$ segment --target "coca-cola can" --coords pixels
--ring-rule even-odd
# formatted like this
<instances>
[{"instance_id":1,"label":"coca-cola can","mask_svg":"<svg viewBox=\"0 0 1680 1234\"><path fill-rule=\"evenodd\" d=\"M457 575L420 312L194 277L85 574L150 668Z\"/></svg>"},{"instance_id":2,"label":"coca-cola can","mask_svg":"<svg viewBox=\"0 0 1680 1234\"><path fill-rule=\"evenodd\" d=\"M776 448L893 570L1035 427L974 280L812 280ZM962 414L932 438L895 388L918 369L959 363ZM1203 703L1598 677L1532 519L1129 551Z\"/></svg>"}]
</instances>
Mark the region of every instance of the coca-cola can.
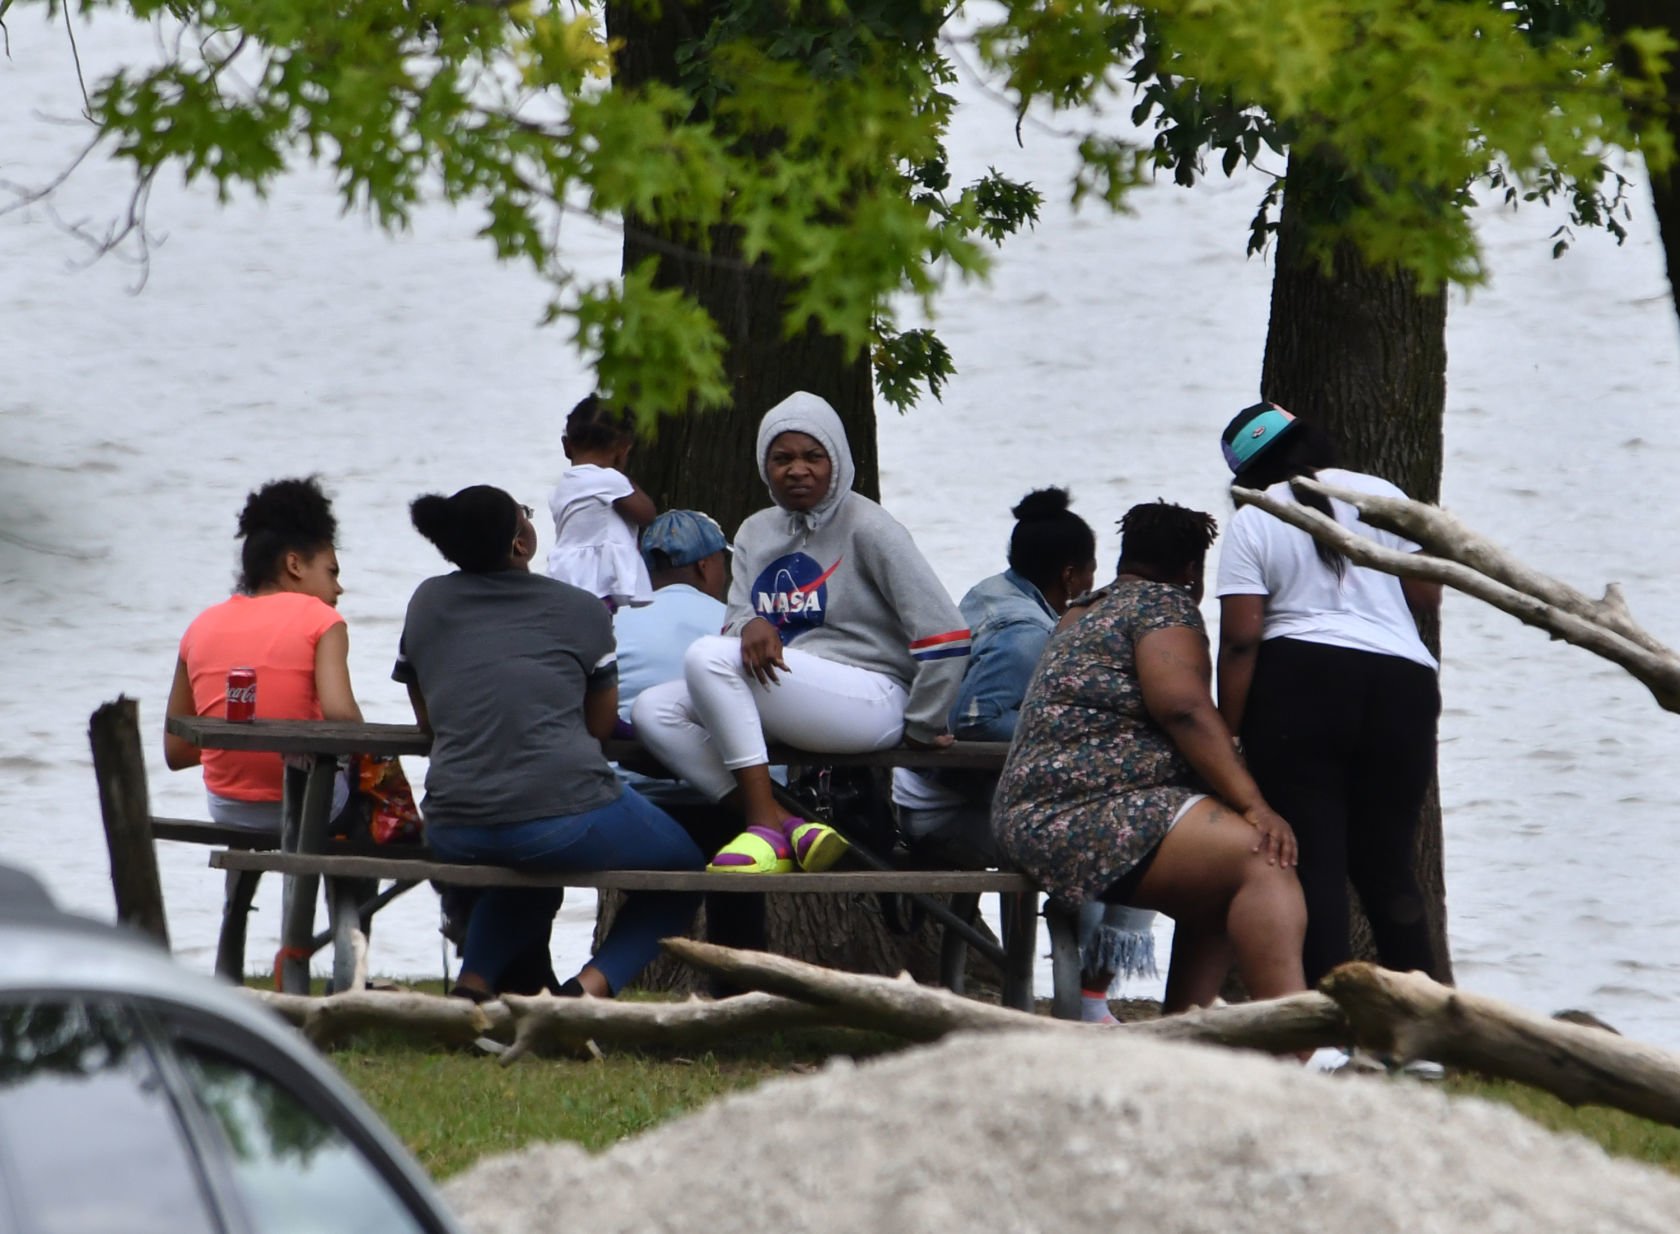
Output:
<instances>
[{"instance_id":1,"label":"coca-cola can","mask_svg":"<svg viewBox=\"0 0 1680 1234\"><path fill-rule=\"evenodd\" d=\"M226 719L235 722L251 722L255 716L257 681L255 669L248 667L236 667L229 670L227 680L226 709Z\"/></svg>"}]
</instances>

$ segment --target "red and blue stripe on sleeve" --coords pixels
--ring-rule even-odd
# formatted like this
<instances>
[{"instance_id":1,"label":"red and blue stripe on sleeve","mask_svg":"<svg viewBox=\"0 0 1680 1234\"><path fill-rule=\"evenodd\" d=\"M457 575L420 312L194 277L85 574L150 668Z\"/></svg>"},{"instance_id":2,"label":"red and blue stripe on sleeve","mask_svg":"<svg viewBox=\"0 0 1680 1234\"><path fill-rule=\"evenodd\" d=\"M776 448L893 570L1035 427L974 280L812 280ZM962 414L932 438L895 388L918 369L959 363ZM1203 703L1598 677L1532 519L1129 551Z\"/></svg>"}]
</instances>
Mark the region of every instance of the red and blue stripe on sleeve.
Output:
<instances>
[{"instance_id":1,"label":"red and blue stripe on sleeve","mask_svg":"<svg viewBox=\"0 0 1680 1234\"><path fill-rule=\"evenodd\" d=\"M926 662L949 658L964 657L970 654L970 632L967 628L934 635L911 642L908 650L917 662Z\"/></svg>"}]
</instances>

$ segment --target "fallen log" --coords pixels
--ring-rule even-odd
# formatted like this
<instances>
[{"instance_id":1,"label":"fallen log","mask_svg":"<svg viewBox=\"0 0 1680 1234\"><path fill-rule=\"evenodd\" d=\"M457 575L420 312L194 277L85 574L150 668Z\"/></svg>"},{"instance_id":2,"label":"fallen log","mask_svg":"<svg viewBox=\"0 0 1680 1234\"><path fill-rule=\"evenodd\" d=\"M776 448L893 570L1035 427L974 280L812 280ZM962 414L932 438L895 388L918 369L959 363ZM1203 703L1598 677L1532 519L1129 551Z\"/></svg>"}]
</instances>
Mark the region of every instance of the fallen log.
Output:
<instances>
[{"instance_id":1,"label":"fallen log","mask_svg":"<svg viewBox=\"0 0 1680 1234\"><path fill-rule=\"evenodd\" d=\"M1522 1083L1548 1092L1570 1105L1607 1105L1667 1125L1680 1126L1680 1057L1605 1030L1541 1016L1498 1001L1439 985L1421 973L1398 973L1357 962L1340 967L1327 976L1321 986L1343 1011L1360 1045L1404 1059L1422 1058Z\"/></svg>"},{"instance_id":2,"label":"fallen log","mask_svg":"<svg viewBox=\"0 0 1680 1234\"><path fill-rule=\"evenodd\" d=\"M1421 973L1398 973L1357 962L1338 968L1321 983L1321 992L1204 1010L1121 1026L1117 1031L1144 1033L1173 1040L1290 1054L1327 1045L1354 1045L1404 1061L1426 1059L1537 1087L1572 1105L1602 1104L1670 1125L1680 1125L1680 1057L1600 1029L1559 1021L1441 985ZM727 976L734 983L819 1003L837 1014L866 1014L885 1027L891 1007L905 1010L905 1023L917 1034L947 1022L949 1029L1068 1028L1078 1031L1080 1026L972 1003L943 991L876 976L837 973L787 958L674 939L664 945L689 963Z\"/></svg>"},{"instance_id":3,"label":"fallen log","mask_svg":"<svg viewBox=\"0 0 1680 1234\"><path fill-rule=\"evenodd\" d=\"M668 1048L706 1047L737 1040L742 1037L800 1027L835 1026L836 1020L826 1009L765 993L752 993L710 1002L695 997L676 1003L621 1002L613 999L505 995L502 1000L511 1015L512 1045L500 1058L507 1065L528 1053L574 1055L598 1041L621 1046L647 1045Z\"/></svg>"},{"instance_id":4,"label":"fallen log","mask_svg":"<svg viewBox=\"0 0 1680 1234\"><path fill-rule=\"evenodd\" d=\"M353 989L324 996L297 995L265 990L250 990L251 995L299 1029L316 1049L331 1050L358 1032L373 1030L418 1041L464 1046L485 1035L503 1041L513 1040L512 1013L501 1001L477 1005L467 1000L410 991L376 991Z\"/></svg>"},{"instance_id":5,"label":"fallen log","mask_svg":"<svg viewBox=\"0 0 1680 1234\"><path fill-rule=\"evenodd\" d=\"M321 998L252 991L323 1049L358 1031L376 1029L463 1046L484 1037L511 1044L500 1056L505 1065L529 1053L574 1055L592 1042L692 1048L789 1027L828 1026L873 1030L924 1043L957 1032L1134 1033L1172 1040L1289 1055L1328 1045L1354 1045L1404 1061L1424 1059L1530 1085L1573 1105L1603 1105L1680 1127L1680 1057L1605 1030L1557 1020L1438 984L1422 973L1397 973L1361 963L1341 966L1316 991L1100 1029L976 1002L908 979L838 972L763 952L740 951L686 939L667 939L662 946L685 962L756 992L722 1000L643 1004L605 999L510 995L485 1004L421 993L350 990Z\"/></svg>"},{"instance_id":6,"label":"fallen log","mask_svg":"<svg viewBox=\"0 0 1680 1234\"><path fill-rule=\"evenodd\" d=\"M1047 1020L1005 1007L978 1002L936 987L919 985L905 974L895 978L843 972L766 952L739 950L684 938L664 939L662 947L681 961L710 974L723 977L739 987L779 995L825 1009L834 1025L892 1033L913 1041L931 1041L955 1031L1017 1030L1027 1027L1077 1029L1071 1022Z\"/></svg>"},{"instance_id":7,"label":"fallen log","mask_svg":"<svg viewBox=\"0 0 1680 1234\"><path fill-rule=\"evenodd\" d=\"M378 992L357 988L321 997L253 990L256 997L300 1029L317 1048L331 1049L358 1032L371 1030L460 1047L485 1037L510 1045L501 1060L509 1064L528 1053L574 1055L591 1042L683 1048L704 1047L749 1035L798 1027L838 1027L880 1032L916 1042L930 1042L958 1031L1085 1032L1091 1027L982 1003L908 979L842 973L767 953L733 950L682 938L664 944L676 956L704 971L723 975L754 993L711 1002L693 998L681 1003L638 1003L605 999L510 995L484 1004L408 991ZM1332 1002L1318 993L1208 1010L1131 1025L1131 1030L1165 1038L1282 1054L1345 1041L1349 1030Z\"/></svg>"},{"instance_id":8,"label":"fallen log","mask_svg":"<svg viewBox=\"0 0 1680 1234\"><path fill-rule=\"evenodd\" d=\"M683 961L744 988L767 991L823 1007L835 1023L893 1033L911 1040L930 1041L956 1031L1092 1031L1089 1025L1038 1016L975 1001L936 987L918 985L909 979L839 972L770 953L736 950L688 939L666 939L662 946ZM1201 1010L1176 1016L1127 1024L1122 1029L1177 1041L1187 1041L1284 1054L1347 1041L1349 1027L1332 1001L1322 994L1309 992L1281 999Z\"/></svg>"},{"instance_id":9,"label":"fallen log","mask_svg":"<svg viewBox=\"0 0 1680 1234\"><path fill-rule=\"evenodd\" d=\"M501 1059L509 1063L528 1053L573 1055L597 1040L617 1045L654 1045L669 1048L707 1047L754 1034L810 1026L837 1026L840 1022L826 1009L760 992L710 1003L696 998L680 1003L632 1003L606 999L508 995L482 1004L420 992L351 990L323 996L294 995L254 989L249 993L298 1029L319 1049L331 1050L359 1032L375 1031L417 1041L464 1047L486 1037L509 1047Z\"/></svg>"}]
</instances>

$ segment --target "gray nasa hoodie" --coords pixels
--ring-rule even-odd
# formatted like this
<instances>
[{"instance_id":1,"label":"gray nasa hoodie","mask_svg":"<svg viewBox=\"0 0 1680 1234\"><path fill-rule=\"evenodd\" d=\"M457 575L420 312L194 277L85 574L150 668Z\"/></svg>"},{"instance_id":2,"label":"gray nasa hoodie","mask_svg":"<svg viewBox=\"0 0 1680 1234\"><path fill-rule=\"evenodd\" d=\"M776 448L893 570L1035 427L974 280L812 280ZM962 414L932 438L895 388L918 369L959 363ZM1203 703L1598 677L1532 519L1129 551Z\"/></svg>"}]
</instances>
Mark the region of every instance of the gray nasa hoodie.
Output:
<instances>
[{"instance_id":1,"label":"gray nasa hoodie","mask_svg":"<svg viewBox=\"0 0 1680 1234\"><path fill-rule=\"evenodd\" d=\"M747 517L735 537L726 632L737 634L755 617L775 624L785 644L807 653L889 675L909 687L904 735L923 742L946 730L948 714L961 682L969 650L969 634L961 614L901 524L876 503L852 491L854 465L841 421L828 402L800 391L766 412L757 434L758 467L768 486L766 458L773 439L789 430L807 434L822 444L834 465L829 493L810 511L791 511L776 505Z\"/></svg>"}]
</instances>

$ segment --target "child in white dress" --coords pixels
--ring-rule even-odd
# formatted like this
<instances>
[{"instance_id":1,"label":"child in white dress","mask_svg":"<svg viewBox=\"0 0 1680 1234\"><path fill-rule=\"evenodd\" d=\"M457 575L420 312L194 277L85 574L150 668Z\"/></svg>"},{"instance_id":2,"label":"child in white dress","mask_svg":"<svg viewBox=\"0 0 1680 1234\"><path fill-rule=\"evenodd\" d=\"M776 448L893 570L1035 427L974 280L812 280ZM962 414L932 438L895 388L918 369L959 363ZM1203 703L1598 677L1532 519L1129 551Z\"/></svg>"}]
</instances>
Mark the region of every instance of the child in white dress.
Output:
<instances>
[{"instance_id":1,"label":"child in white dress","mask_svg":"<svg viewBox=\"0 0 1680 1234\"><path fill-rule=\"evenodd\" d=\"M623 471L635 439L629 415L608 411L594 394L581 401L568 416L562 444L571 466L562 476L548 502L555 522L555 540L547 561L548 576L592 592L614 610L627 605L640 606L652 602L652 586L638 547L639 531L658 514L654 503Z\"/></svg>"}]
</instances>

